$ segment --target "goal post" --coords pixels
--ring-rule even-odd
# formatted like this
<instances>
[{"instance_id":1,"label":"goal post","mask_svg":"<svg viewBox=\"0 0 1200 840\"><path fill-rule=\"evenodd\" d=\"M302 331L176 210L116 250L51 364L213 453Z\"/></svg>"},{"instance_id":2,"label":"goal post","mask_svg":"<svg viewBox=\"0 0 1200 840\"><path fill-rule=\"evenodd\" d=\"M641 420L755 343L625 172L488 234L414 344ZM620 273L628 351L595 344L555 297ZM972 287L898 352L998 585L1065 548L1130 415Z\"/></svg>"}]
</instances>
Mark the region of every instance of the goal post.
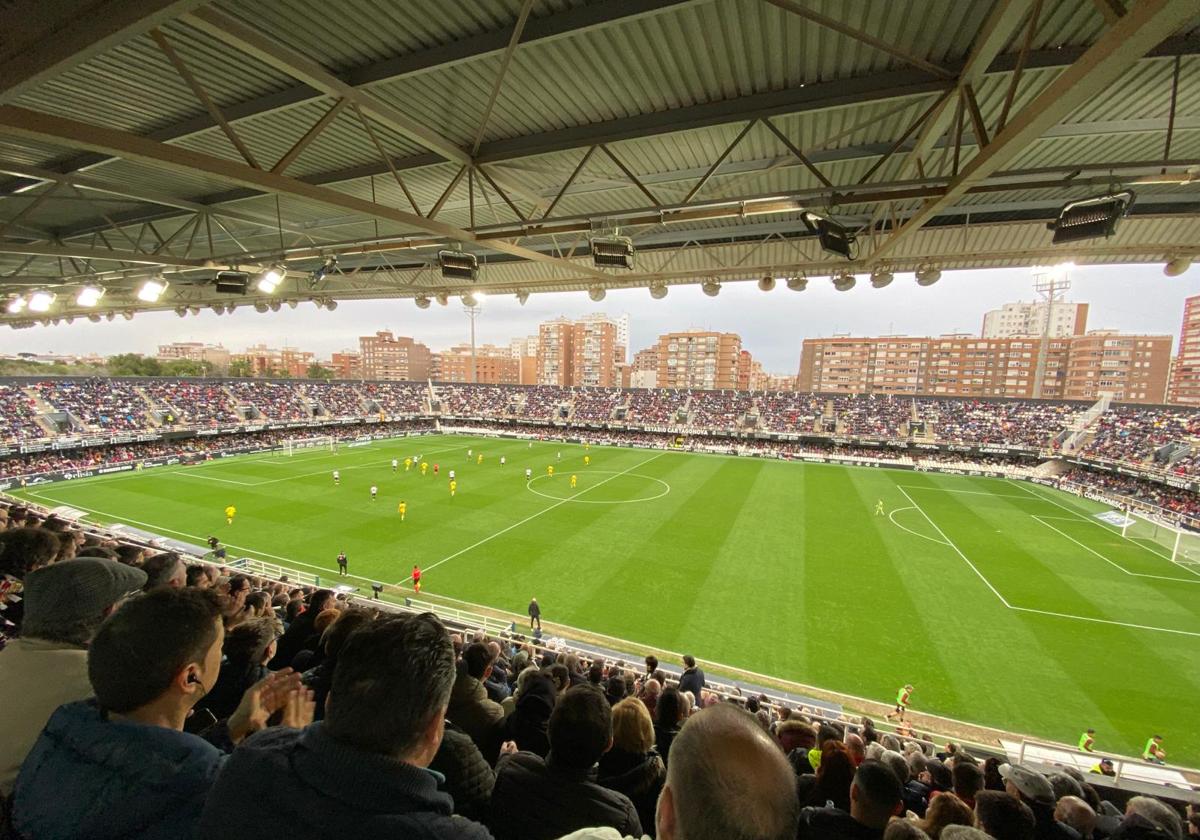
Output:
<instances>
[{"instance_id":1,"label":"goal post","mask_svg":"<svg viewBox=\"0 0 1200 840\"><path fill-rule=\"evenodd\" d=\"M1200 573L1200 533L1182 524L1177 517L1158 515L1127 507L1123 512L1126 520L1121 530L1122 536L1175 563Z\"/></svg>"},{"instance_id":2,"label":"goal post","mask_svg":"<svg viewBox=\"0 0 1200 840\"><path fill-rule=\"evenodd\" d=\"M337 445L334 437L327 435L299 438L289 438L284 441L284 451L286 455L291 456L297 454L297 452L316 449L326 449L332 452L336 451Z\"/></svg>"}]
</instances>

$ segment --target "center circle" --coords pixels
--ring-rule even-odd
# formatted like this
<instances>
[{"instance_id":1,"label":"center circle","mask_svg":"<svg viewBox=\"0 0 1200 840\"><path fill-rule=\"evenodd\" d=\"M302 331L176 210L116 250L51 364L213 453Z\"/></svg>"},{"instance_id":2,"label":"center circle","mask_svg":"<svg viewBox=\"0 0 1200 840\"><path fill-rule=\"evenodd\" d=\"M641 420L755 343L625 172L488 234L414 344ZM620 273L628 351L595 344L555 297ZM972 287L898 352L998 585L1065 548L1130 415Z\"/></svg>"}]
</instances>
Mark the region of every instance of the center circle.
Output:
<instances>
[{"instance_id":1,"label":"center circle","mask_svg":"<svg viewBox=\"0 0 1200 840\"><path fill-rule=\"evenodd\" d=\"M558 496L543 492L534 486L537 482L553 480L549 475L536 476L527 482L527 489L536 495L556 501L589 504L623 504L650 501L661 498L671 491L670 484L660 479L636 473L587 469L584 475L595 475L624 476L641 479L661 486L661 491L653 495L647 495L629 499L611 500L578 498L571 496ZM576 490L575 496L581 495L588 492L590 488L584 487ZM590 487L596 487L601 485L595 484ZM562 476L564 482L568 479Z\"/></svg>"}]
</instances>

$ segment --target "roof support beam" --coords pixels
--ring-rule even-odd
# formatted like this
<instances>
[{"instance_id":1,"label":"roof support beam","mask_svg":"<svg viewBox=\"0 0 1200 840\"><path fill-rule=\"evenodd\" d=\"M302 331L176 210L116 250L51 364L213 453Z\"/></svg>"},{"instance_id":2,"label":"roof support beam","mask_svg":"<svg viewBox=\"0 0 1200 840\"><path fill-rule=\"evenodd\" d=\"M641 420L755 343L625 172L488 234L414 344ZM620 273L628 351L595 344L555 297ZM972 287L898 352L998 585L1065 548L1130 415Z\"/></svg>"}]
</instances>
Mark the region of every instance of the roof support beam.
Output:
<instances>
[{"instance_id":1,"label":"roof support beam","mask_svg":"<svg viewBox=\"0 0 1200 840\"><path fill-rule=\"evenodd\" d=\"M5 36L0 42L0 103L12 101L33 87L80 64L101 53L195 8L208 0L56 0L18 0L4 4L0 14L0 30Z\"/></svg>"},{"instance_id":2,"label":"roof support beam","mask_svg":"<svg viewBox=\"0 0 1200 840\"><path fill-rule=\"evenodd\" d=\"M942 196L928 201L897 231L880 245L871 256L871 260L882 258L971 188L1005 165L1032 141L1060 122L1077 107L1102 92L1139 59L1174 32L1195 14L1196 4L1190 0L1142 0L1115 25L1103 33L1079 59L1060 75L1032 102L1023 109L973 158L966 164Z\"/></svg>"},{"instance_id":3,"label":"roof support beam","mask_svg":"<svg viewBox=\"0 0 1200 840\"><path fill-rule=\"evenodd\" d=\"M473 242L477 237L463 229L414 214L368 201L334 190L309 184L289 177L255 169L243 164L182 148L155 142L123 131L96 126L13 106L0 106L0 127L19 136L92 150L189 174L203 173L260 191L304 199L370 218L379 218L462 242ZM610 276L596 269L576 267L555 257L505 242L495 241L487 244L488 248L518 257L570 267L572 271L605 278Z\"/></svg>"},{"instance_id":4,"label":"roof support beam","mask_svg":"<svg viewBox=\"0 0 1200 840\"><path fill-rule=\"evenodd\" d=\"M101 261L111 261L182 268L206 268L206 260L181 258L157 254L109 250L78 245L54 244L33 244L6 242L0 242L0 253L47 257L72 258Z\"/></svg>"}]
</instances>

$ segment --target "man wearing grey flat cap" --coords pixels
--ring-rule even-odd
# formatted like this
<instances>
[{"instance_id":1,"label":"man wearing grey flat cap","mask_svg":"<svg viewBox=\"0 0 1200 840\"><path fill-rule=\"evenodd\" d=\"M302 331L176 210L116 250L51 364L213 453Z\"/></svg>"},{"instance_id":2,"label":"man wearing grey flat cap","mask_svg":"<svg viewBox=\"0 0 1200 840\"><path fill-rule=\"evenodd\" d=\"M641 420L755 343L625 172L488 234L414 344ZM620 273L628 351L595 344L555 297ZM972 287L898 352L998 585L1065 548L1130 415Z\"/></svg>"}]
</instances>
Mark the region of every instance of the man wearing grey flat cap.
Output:
<instances>
[{"instance_id":1,"label":"man wearing grey flat cap","mask_svg":"<svg viewBox=\"0 0 1200 840\"><path fill-rule=\"evenodd\" d=\"M0 718L0 796L10 795L21 765L52 713L62 704L91 697L93 693L88 677L87 646L103 621L126 596L140 590L148 580L145 572L109 559L84 557L46 566L27 574L24 583L25 616L21 636L0 652L0 707L6 711Z\"/></svg>"},{"instance_id":2,"label":"man wearing grey flat cap","mask_svg":"<svg viewBox=\"0 0 1200 840\"><path fill-rule=\"evenodd\" d=\"M1035 819L1034 840L1079 840L1080 836L1073 828L1056 820L1054 814L1056 801L1051 784L1044 775L1021 765L1001 764L998 771L1005 782L1006 791L1012 796L1025 803L1033 812Z\"/></svg>"}]
</instances>

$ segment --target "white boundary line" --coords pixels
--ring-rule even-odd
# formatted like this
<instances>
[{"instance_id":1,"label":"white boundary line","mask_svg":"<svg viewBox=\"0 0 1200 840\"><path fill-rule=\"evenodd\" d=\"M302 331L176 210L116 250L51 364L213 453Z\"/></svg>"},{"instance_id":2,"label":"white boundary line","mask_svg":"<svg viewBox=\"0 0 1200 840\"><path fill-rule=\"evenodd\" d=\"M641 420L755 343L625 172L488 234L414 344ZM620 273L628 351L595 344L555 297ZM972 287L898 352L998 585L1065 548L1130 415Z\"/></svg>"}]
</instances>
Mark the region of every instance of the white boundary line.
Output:
<instances>
[{"instance_id":1,"label":"white boundary line","mask_svg":"<svg viewBox=\"0 0 1200 840\"><path fill-rule=\"evenodd\" d=\"M630 472L666 454L661 452L639 463L579 492L498 531L489 536L438 561L421 570L423 574L496 538L519 526L539 517L608 482L620 476ZM391 585L399 585L409 578L402 580Z\"/></svg>"},{"instance_id":2,"label":"white boundary line","mask_svg":"<svg viewBox=\"0 0 1200 840\"><path fill-rule=\"evenodd\" d=\"M1153 549L1138 540L1131 538L1108 526L1104 523L1092 517L1086 516L1054 499L1050 498L1018 484L1025 492L1034 497L1051 503L1067 511L1080 520L1090 523L1104 530L1108 533L1118 536L1146 551L1177 566L1200 578L1200 573L1174 560L1168 555ZM1011 482L1011 478L1006 480Z\"/></svg>"},{"instance_id":3,"label":"white boundary line","mask_svg":"<svg viewBox=\"0 0 1200 840\"><path fill-rule=\"evenodd\" d=\"M657 495L643 498L626 500L578 500L573 496L566 499L568 501L575 501L586 504L628 504L652 501L668 495L671 491L671 486L663 480L634 473L627 473L631 476L637 477L660 484L667 489ZM549 479L548 475L542 475L531 478L526 484L526 488L535 495L560 502L563 498L540 492L532 487L534 482L544 479ZM626 473L612 474L616 471L604 470L592 470L585 468L589 474L610 474L614 478Z\"/></svg>"},{"instance_id":4,"label":"white boundary line","mask_svg":"<svg viewBox=\"0 0 1200 840\"><path fill-rule=\"evenodd\" d=\"M1016 611L1123 627L1161 632L1200 638L1200 632L1150 626L1107 619L1088 617L1030 608L1015 606L1008 602L991 583L953 542L949 540L941 529L928 515L908 494L905 490L897 485L898 488L921 513L945 540L947 545L955 551L1008 609Z\"/></svg>"},{"instance_id":5,"label":"white boundary line","mask_svg":"<svg viewBox=\"0 0 1200 840\"><path fill-rule=\"evenodd\" d=\"M940 545L949 545L939 540L928 536L915 531L899 523L895 518L895 514L903 511L912 510L916 510L915 506L908 506L906 507L898 508L891 511L888 515L888 517L892 524L909 533Z\"/></svg>"},{"instance_id":6,"label":"white boundary line","mask_svg":"<svg viewBox=\"0 0 1200 840\"><path fill-rule=\"evenodd\" d=\"M1076 539L1050 523L1043 517L1033 514L1033 519L1050 528L1067 539L1128 575L1153 579L1173 581L1190 584L1200 584L1200 579L1191 579L1132 572L1084 543ZM1079 521L1060 517L1056 521Z\"/></svg>"},{"instance_id":7,"label":"white boundary line","mask_svg":"<svg viewBox=\"0 0 1200 840\"><path fill-rule=\"evenodd\" d=\"M923 490L934 491L958 494L981 495L996 498L1019 498L1023 499L1027 496L1015 494L1004 494L981 491L963 490L930 486L896 485L898 488L910 490Z\"/></svg>"}]
</instances>

